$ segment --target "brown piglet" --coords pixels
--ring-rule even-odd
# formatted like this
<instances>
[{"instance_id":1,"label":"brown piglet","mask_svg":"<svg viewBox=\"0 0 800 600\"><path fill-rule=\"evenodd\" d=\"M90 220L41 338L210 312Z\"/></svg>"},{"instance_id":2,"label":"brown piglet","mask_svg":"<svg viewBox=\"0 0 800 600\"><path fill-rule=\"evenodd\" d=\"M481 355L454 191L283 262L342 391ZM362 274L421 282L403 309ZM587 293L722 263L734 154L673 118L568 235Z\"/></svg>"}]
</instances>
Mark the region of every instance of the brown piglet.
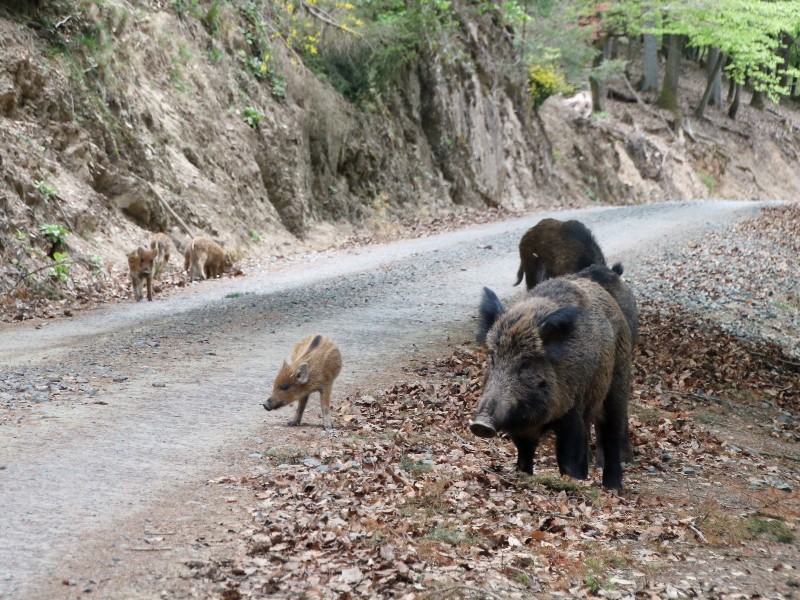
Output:
<instances>
[{"instance_id":1,"label":"brown piglet","mask_svg":"<svg viewBox=\"0 0 800 600\"><path fill-rule=\"evenodd\" d=\"M184 256L184 266L190 281L208 279L220 276L231 269L233 262L231 258L220 245L212 240L198 236L193 239L187 247Z\"/></svg>"},{"instance_id":2,"label":"brown piglet","mask_svg":"<svg viewBox=\"0 0 800 600\"><path fill-rule=\"evenodd\" d=\"M313 392L320 392L323 421L325 430L332 430L333 426L330 411L330 401L333 383L341 371L342 363L340 351L334 341L323 335L317 334L308 337L296 345L289 360L285 360L275 380L271 396L262 404L266 410L273 410L298 401L295 417L287 423L291 426L299 425L309 397Z\"/></svg>"},{"instance_id":3,"label":"brown piglet","mask_svg":"<svg viewBox=\"0 0 800 600\"><path fill-rule=\"evenodd\" d=\"M152 281L156 251L140 246L128 255L128 262L130 270L130 277L134 296L137 302L143 298L142 287L145 282L147 286L147 295L148 301L152 301Z\"/></svg>"},{"instance_id":4,"label":"brown piglet","mask_svg":"<svg viewBox=\"0 0 800 600\"><path fill-rule=\"evenodd\" d=\"M150 245L151 249L156 251L155 265L153 277L159 279L164 267L168 265L173 247L172 241L168 235L162 232L153 234Z\"/></svg>"}]
</instances>

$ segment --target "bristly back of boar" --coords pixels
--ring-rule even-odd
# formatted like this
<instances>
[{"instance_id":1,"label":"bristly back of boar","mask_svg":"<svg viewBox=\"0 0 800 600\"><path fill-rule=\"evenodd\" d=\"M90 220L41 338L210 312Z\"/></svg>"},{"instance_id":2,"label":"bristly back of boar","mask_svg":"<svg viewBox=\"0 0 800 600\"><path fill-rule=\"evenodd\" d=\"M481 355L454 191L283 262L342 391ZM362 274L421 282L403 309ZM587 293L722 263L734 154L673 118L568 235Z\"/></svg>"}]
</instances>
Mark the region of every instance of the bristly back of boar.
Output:
<instances>
[{"instance_id":1,"label":"bristly back of boar","mask_svg":"<svg viewBox=\"0 0 800 600\"><path fill-rule=\"evenodd\" d=\"M627 405L630 392L631 346L629 328L617 302L605 289L588 277L550 279L536 287L525 300L505 310L495 294L485 288L481 308L479 337L486 338L490 359L483 395L470 428L479 437L491 437L500 431L507 431L518 450L517 469L530 474L533 469L533 457L540 438L548 430L556 433L556 451L560 473L579 478L588 477L588 427L595 421L601 430L604 455L603 486L619 490L622 485L620 449L627 419Z\"/></svg>"},{"instance_id":2,"label":"bristly back of boar","mask_svg":"<svg viewBox=\"0 0 800 600\"><path fill-rule=\"evenodd\" d=\"M606 265L605 258L596 240L590 230L580 222L576 220L561 221L556 219L548 218L542 220L524 234L519 244L520 262L515 285L520 284L524 276L527 288L531 289L544 280L574 273L593 264Z\"/></svg>"},{"instance_id":3,"label":"bristly back of boar","mask_svg":"<svg viewBox=\"0 0 800 600\"><path fill-rule=\"evenodd\" d=\"M593 265L582 270L571 277L576 278L584 278L592 280L602 286L617 302L629 326L631 337L631 345L635 346L638 336L638 309L635 297L631 289L621 277L624 271L622 263L617 262L610 268L600 265Z\"/></svg>"}]
</instances>

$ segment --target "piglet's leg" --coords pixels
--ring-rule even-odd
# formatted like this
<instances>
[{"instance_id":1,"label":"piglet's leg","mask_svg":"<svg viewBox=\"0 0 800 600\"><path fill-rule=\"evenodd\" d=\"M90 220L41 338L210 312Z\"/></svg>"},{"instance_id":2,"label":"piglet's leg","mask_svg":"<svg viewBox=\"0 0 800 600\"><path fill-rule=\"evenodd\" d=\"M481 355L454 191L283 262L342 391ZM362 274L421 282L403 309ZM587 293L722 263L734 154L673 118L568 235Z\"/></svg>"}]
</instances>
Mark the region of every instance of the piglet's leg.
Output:
<instances>
[{"instance_id":1,"label":"piglet's leg","mask_svg":"<svg viewBox=\"0 0 800 600\"><path fill-rule=\"evenodd\" d=\"M323 425L326 430L332 430L333 428L332 420L330 412L330 400L332 392L332 386L327 386L321 390L321 408L323 419Z\"/></svg>"},{"instance_id":2,"label":"piglet's leg","mask_svg":"<svg viewBox=\"0 0 800 600\"><path fill-rule=\"evenodd\" d=\"M308 396L306 396L301 399L298 402L296 413L294 418L287 423L291 426L295 426L300 425L303 414L308 400Z\"/></svg>"}]
</instances>

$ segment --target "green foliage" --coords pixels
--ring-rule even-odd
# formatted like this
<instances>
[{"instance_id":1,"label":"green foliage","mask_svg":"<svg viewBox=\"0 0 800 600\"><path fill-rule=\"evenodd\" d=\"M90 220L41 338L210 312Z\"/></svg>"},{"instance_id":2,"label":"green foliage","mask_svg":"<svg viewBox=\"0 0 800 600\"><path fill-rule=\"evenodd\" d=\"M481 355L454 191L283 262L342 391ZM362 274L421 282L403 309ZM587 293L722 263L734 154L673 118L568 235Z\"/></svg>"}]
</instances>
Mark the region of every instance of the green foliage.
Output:
<instances>
[{"instance_id":1,"label":"green foliage","mask_svg":"<svg viewBox=\"0 0 800 600\"><path fill-rule=\"evenodd\" d=\"M56 188L47 184L41 180L35 181L35 186L46 203L52 198L58 195L58 192Z\"/></svg>"},{"instance_id":2,"label":"green foliage","mask_svg":"<svg viewBox=\"0 0 800 600\"><path fill-rule=\"evenodd\" d=\"M68 277L70 265L68 253L54 252L53 257L56 263L50 270L50 275L58 280L62 283L66 283Z\"/></svg>"},{"instance_id":3,"label":"green foliage","mask_svg":"<svg viewBox=\"0 0 800 600\"><path fill-rule=\"evenodd\" d=\"M260 243L262 240L261 236L257 232L253 230L249 230L247 233L251 240L256 243Z\"/></svg>"},{"instance_id":4,"label":"green foliage","mask_svg":"<svg viewBox=\"0 0 800 600\"><path fill-rule=\"evenodd\" d=\"M181 17L188 15L196 17L200 14L200 4L199 0L172 0L172 7L176 14Z\"/></svg>"},{"instance_id":5,"label":"green foliage","mask_svg":"<svg viewBox=\"0 0 800 600\"><path fill-rule=\"evenodd\" d=\"M272 88L271 90L273 97L280 99L285 98L287 93L286 88L286 80L285 76L281 75L275 75L272 79Z\"/></svg>"},{"instance_id":6,"label":"green foliage","mask_svg":"<svg viewBox=\"0 0 800 600\"><path fill-rule=\"evenodd\" d=\"M538 109L544 101L552 95L559 92L566 85L563 77L556 73L552 66L547 66L535 65L529 68L528 81L528 88L533 108Z\"/></svg>"},{"instance_id":7,"label":"green foliage","mask_svg":"<svg viewBox=\"0 0 800 600\"><path fill-rule=\"evenodd\" d=\"M243 120L252 128L257 128L259 124L264 117L256 108L250 107L249 106L244 109L243 114Z\"/></svg>"},{"instance_id":8,"label":"green foliage","mask_svg":"<svg viewBox=\"0 0 800 600\"><path fill-rule=\"evenodd\" d=\"M222 2L216 0L208 9L205 15L201 20L202 23L211 36L216 36L221 28L222 22L222 17L221 12Z\"/></svg>"},{"instance_id":9,"label":"green foliage","mask_svg":"<svg viewBox=\"0 0 800 600\"><path fill-rule=\"evenodd\" d=\"M66 242L66 237L70 234L61 224L40 224L39 229L46 239L55 247L62 247Z\"/></svg>"},{"instance_id":10,"label":"green foliage","mask_svg":"<svg viewBox=\"0 0 800 600\"><path fill-rule=\"evenodd\" d=\"M798 73L796 66L783 66L781 36L785 32L795 35L800 29L800 3L790 0L777 0L771 3L758 0L695 0L691 2L644 2L640 0L620 0L613 4L616 23L622 23L629 32L639 34L647 24L651 33L686 36L688 47L716 47L729 56L730 62L726 69L729 75L742 84L748 77L756 90L763 91L773 100L790 92L781 81L783 75L793 76Z\"/></svg>"},{"instance_id":11,"label":"green foliage","mask_svg":"<svg viewBox=\"0 0 800 600\"><path fill-rule=\"evenodd\" d=\"M99 277L103 274L103 270L104 264L103 259L97 255L93 255L90 260L92 265L92 273L95 277Z\"/></svg>"},{"instance_id":12,"label":"green foliage","mask_svg":"<svg viewBox=\"0 0 800 600\"><path fill-rule=\"evenodd\" d=\"M321 36L317 35L312 45L297 44L294 40L302 37L300 33L287 39L313 70L328 80L341 93L352 102L362 104L390 88L394 83L398 74L403 72L414 60L423 55L438 56L441 61L452 61L455 56L450 34L457 23L451 2L443 0L362 0L352 3L339 3L343 8L333 12L346 21L338 33L326 36L324 44L320 43Z\"/></svg>"},{"instance_id":13,"label":"green foliage","mask_svg":"<svg viewBox=\"0 0 800 600\"><path fill-rule=\"evenodd\" d=\"M521 65L539 64L552 66L557 72L562 74L567 85L573 87L581 87L585 84L592 60L596 52L592 46L593 28L585 26L586 8L587 3L582 0L536 0L518 3L524 9L527 17L513 25L513 40L519 55ZM523 72L518 75L521 80L527 78L527 73ZM513 66L509 66L512 70L509 75L514 76Z\"/></svg>"},{"instance_id":14,"label":"green foliage","mask_svg":"<svg viewBox=\"0 0 800 600\"><path fill-rule=\"evenodd\" d=\"M698 176L701 181L708 189L711 194L716 186L716 181L712 175L702 170L697 171Z\"/></svg>"}]
</instances>

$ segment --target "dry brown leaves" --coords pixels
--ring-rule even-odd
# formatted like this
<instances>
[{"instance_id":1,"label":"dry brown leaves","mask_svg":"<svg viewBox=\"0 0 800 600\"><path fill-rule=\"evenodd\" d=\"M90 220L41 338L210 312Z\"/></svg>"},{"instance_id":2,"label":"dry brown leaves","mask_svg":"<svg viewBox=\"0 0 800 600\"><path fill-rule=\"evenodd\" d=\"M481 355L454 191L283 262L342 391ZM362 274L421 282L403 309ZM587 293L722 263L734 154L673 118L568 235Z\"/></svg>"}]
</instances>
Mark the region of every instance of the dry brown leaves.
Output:
<instances>
[{"instance_id":1,"label":"dry brown leaves","mask_svg":"<svg viewBox=\"0 0 800 600\"><path fill-rule=\"evenodd\" d=\"M391 389L349 397L339 407L338 422L346 427L336 442L307 455L302 451L272 453L273 475L258 482L261 504L253 510L256 526L244 533L250 555L226 567L212 566L217 579L246 598L268 594L313 597L427 597L451 593L458 597L527 597L536 592L586 597L600 591L668 593L665 584L647 581L652 564L685 560L680 544L697 544L701 518L689 505L673 505L674 499L639 493L652 478L700 477L708 468L726 469L742 455L712 434L697 427L681 406L663 403L667 388L689 389L705 368L701 355L682 360L699 362L698 374L663 382L660 393L650 384L637 382L636 397L645 405L658 409L658 417L631 419L638 461L626 471L627 491L621 498L600 490L596 472L588 483L559 478L551 446L547 444L540 450L534 478L513 473L514 449L506 439L493 444L472 437L467 426L478 400L486 357L481 350L461 345L449 359L428 361ZM645 339L659 344L673 331L645 308ZM660 360L647 342L637 371L644 373ZM683 372L674 363L663 372Z\"/></svg>"},{"instance_id":2,"label":"dry brown leaves","mask_svg":"<svg viewBox=\"0 0 800 600\"><path fill-rule=\"evenodd\" d=\"M275 448L266 453L269 474L249 481L257 487L261 504L253 508L254 526L240 535L249 553L234 560L190 564L196 578L214 581L223 597L276 597L523 598L531 597L686 598L786 597L797 584L800 561L792 540L800 514L798 456L764 451L764 440L795 443L798 435L795 417L799 408L797 365L774 342L739 337L678 305L643 297L631 416L636 462L625 469L625 492L619 497L601 490L597 470L586 483L559 477L550 440L539 449L533 478L513 472L515 450L507 438L490 441L473 438L467 427L478 401L486 359L483 351L469 345L458 346L448 358L424 360L392 388L357 394L338 403L339 436L311 448ZM707 264L706 254L666 272L665 285L679 285L682 271Z\"/></svg>"}]
</instances>

